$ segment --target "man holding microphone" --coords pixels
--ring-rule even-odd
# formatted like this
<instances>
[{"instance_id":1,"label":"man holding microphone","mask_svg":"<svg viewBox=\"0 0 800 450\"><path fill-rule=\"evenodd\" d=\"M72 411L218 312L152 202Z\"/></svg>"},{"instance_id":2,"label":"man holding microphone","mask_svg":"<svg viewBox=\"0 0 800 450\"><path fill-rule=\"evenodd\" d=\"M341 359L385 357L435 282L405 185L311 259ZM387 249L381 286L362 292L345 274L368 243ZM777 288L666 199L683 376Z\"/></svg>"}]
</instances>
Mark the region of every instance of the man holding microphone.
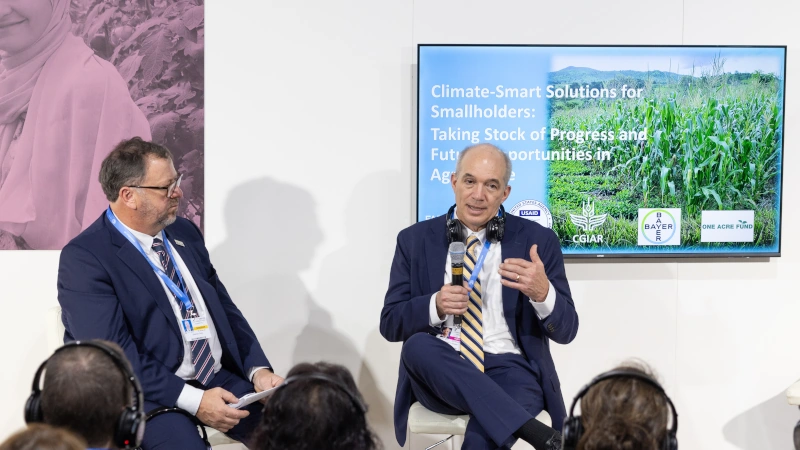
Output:
<instances>
[{"instance_id":1,"label":"man holding microphone","mask_svg":"<svg viewBox=\"0 0 800 450\"><path fill-rule=\"evenodd\" d=\"M559 431L566 413L560 386L549 348L549 340L564 344L571 342L577 334L578 320L565 272L559 240L553 232L537 223L505 214L502 205L510 193L511 162L504 152L491 144L479 144L461 151L451 183L457 202L446 215L415 224L399 233L380 325L381 334L391 342L404 341L395 404L395 429L398 442L404 445L409 407L416 400L432 411L445 414L469 414L471 418L465 434L463 449L510 448L519 437L539 450L560 448L560 433L533 419L543 409L549 412L555 428ZM460 255L455 241L463 243L463 285L453 284L453 263ZM453 326L450 336L445 339L441 329Z\"/></svg>"}]
</instances>

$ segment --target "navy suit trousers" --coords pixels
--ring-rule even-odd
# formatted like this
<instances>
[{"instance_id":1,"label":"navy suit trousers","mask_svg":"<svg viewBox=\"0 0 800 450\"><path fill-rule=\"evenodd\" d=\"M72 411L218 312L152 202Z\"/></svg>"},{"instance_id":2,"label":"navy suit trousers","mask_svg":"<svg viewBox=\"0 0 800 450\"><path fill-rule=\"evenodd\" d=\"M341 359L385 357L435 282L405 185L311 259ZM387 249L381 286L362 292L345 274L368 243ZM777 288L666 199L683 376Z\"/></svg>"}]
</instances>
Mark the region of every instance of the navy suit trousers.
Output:
<instances>
[{"instance_id":1,"label":"navy suit trousers","mask_svg":"<svg viewBox=\"0 0 800 450\"><path fill-rule=\"evenodd\" d=\"M542 411L544 402L537 369L531 366L525 358L516 354L484 354L485 372L481 373L472 363L464 359L448 344L427 333L417 333L405 342L401 355L401 361L410 377L412 390L417 401L432 411L452 415L469 414L470 418L464 440L462 450L509 449L517 439L512 436L522 425Z\"/></svg>"},{"instance_id":2,"label":"navy suit trousers","mask_svg":"<svg viewBox=\"0 0 800 450\"><path fill-rule=\"evenodd\" d=\"M197 429L188 417L181 414L162 414L147 422L142 446L143 450L206 450L205 444L202 440ZM222 368L207 385L205 390L220 387L232 393L238 398L245 394L254 392L253 384L246 380ZM263 404L259 402L254 402L244 408L251 413L225 434L233 439L246 443L260 421ZM145 401L145 410L150 411L161 406L152 402Z\"/></svg>"}]
</instances>

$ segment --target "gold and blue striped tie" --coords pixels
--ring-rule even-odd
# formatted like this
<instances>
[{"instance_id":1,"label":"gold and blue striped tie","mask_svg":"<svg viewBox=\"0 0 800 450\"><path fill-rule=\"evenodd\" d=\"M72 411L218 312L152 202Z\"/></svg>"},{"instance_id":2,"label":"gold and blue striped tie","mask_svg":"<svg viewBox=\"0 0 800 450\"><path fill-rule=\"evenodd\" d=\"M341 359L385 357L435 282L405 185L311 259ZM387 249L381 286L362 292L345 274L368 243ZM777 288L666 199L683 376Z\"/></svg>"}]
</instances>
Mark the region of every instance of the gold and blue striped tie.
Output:
<instances>
[{"instance_id":1,"label":"gold and blue striped tie","mask_svg":"<svg viewBox=\"0 0 800 450\"><path fill-rule=\"evenodd\" d=\"M461 352L464 357L470 361L482 372L484 371L484 362L482 316L482 291L479 277L477 277L473 287L469 294L469 299L468 310L462 317ZM477 260L477 250L481 247L479 239L475 235L471 235L467 240L467 247L466 256L464 260L465 278L470 280Z\"/></svg>"}]
</instances>

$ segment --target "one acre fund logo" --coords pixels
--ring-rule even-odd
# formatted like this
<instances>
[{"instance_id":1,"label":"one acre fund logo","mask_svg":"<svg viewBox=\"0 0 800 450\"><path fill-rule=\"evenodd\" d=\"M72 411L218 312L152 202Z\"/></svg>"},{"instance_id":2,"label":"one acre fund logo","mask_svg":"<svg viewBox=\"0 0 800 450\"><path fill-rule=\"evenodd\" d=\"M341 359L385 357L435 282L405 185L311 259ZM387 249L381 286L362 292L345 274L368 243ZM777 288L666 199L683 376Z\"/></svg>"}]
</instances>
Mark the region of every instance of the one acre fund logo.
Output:
<instances>
[{"instance_id":1,"label":"one acre fund logo","mask_svg":"<svg viewBox=\"0 0 800 450\"><path fill-rule=\"evenodd\" d=\"M728 211L710 210L702 212L701 242L754 242L754 210L738 210Z\"/></svg>"},{"instance_id":2,"label":"one acre fund logo","mask_svg":"<svg viewBox=\"0 0 800 450\"><path fill-rule=\"evenodd\" d=\"M542 203L536 200L525 200L514 205L510 211L510 214L531 220L538 223L544 227L551 228L553 223L551 214L548 208Z\"/></svg>"},{"instance_id":3,"label":"one acre fund logo","mask_svg":"<svg viewBox=\"0 0 800 450\"><path fill-rule=\"evenodd\" d=\"M660 209L642 208L638 210L638 245L680 245L681 208L664 208Z\"/></svg>"},{"instance_id":4,"label":"one acre fund logo","mask_svg":"<svg viewBox=\"0 0 800 450\"><path fill-rule=\"evenodd\" d=\"M608 214L595 214L595 205L589 197L582 205L582 209L581 214L569 214L571 222L580 230L582 230L586 233L577 234L573 236L572 241L576 243L603 243L603 235L590 233L605 223Z\"/></svg>"}]
</instances>

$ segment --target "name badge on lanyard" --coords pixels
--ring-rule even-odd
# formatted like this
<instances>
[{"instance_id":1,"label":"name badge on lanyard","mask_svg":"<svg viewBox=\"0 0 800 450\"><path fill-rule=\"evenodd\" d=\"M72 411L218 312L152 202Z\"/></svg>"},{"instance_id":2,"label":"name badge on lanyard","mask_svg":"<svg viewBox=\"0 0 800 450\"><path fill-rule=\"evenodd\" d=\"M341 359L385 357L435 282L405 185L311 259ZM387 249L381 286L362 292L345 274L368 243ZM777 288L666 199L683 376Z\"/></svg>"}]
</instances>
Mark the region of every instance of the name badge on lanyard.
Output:
<instances>
[{"instance_id":1,"label":"name badge on lanyard","mask_svg":"<svg viewBox=\"0 0 800 450\"><path fill-rule=\"evenodd\" d=\"M182 331L188 342L191 342L204 339L208 339L211 337L209 328L206 317L194 317L194 318L182 320L181 325Z\"/></svg>"},{"instance_id":2,"label":"name badge on lanyard","mask_svg":"<svg viewBox=\"0 0 800 450\"><path fill-rule=\"evenodd\" d=\"M194 305L186 292L180 287L166 274L162 268L153 263L142 248L139 242L125 226L119 222L119 221L109 206L106 213L107 218L122 235L136 248L149 264L155 273L167 287L183 305L185 309L189 312L192 318L181 321L181 327L185 335L188 336L186 330L189 329L193 332L197 330L207 335L204 337L210 337L210 332L208 329L207 319L198 317ZM162 239L171 259L175 261L174 256L166 238L165 234L162 229ZM182 284L186 286L176 264L175 269L178 277ZM190 322L191 327L187 326L186 321ZM201 321L194 322L201 319Z\"/></svg>"}]
</instances>

